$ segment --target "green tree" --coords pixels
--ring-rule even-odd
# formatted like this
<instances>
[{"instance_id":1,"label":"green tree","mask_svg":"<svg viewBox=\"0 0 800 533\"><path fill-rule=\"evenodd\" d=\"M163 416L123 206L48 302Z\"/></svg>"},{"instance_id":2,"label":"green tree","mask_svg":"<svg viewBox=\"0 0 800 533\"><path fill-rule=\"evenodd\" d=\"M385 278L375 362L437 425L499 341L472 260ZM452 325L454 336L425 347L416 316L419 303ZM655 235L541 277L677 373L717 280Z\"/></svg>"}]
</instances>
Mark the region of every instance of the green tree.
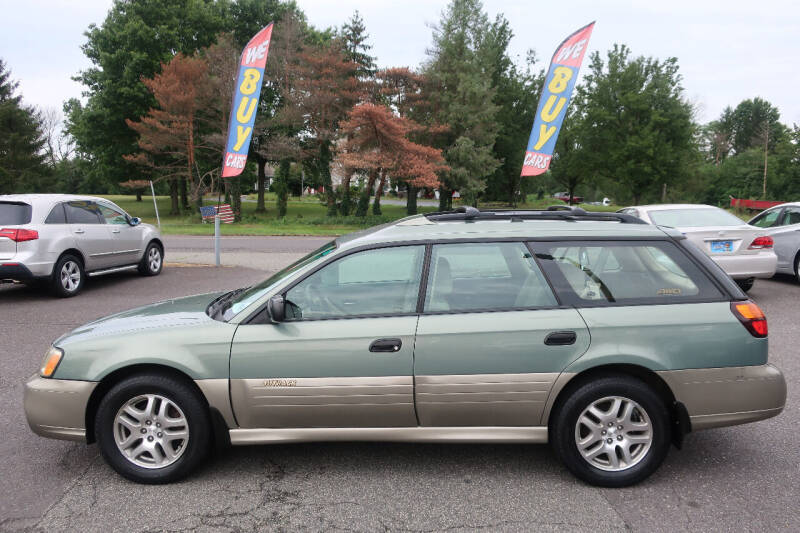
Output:
<instances>
[{"instance_id":1,"label":"green tree","mask_svg":"<svg viewBox=\"0 0 800 533\"><path fill-rule=\"evenodd\" d=\"M476 204L478 196L485 188L487 179L501 165L493 150L498 130L497 119L498 107L494 102L496 90L492 88L492 80L497 67L493 61L495 56L489 52L490 39L486 38L489 22L480 0L452 0L443 13L440 22L433 29L433 40L423 72L429 82L427 92L431 108L429 120L435 123L448 125L450 130L440 140L449 170L440 173L440 209L450 209L452 191L457 190L468 203Z\"/></svg>"},{"instance_id":2,"label":"green tree","mask_svg":"<svg viewBox=\"0 0 800 533\"><path fill-rule=\"evenodd\" d=\"M105 20L100 26L90 25L86 33L87 43L81 48L93 65L74 78L85 86L88 98L85 107L76 101L70 103L66 129L74 136L79 151L90 154L96 172L114 183L147 176L143 169L125 160L122 156L137 152L137 133L126 125L126 120L136 120L145 115L156 102L141 80L159 74L161 63L167 63L177 52L190 56L198 50L211 44L228 24L228 2L209 0L174 0L167 2L160 0L115 0Z\"/></svg>"},{"instance_id":3,"label":"green tree","mask_svg":"<svg viewBox=\"0 0 800 533\"><path fill-rule=\"evenodd\" d=\"M579 111L583 125L577 139L583 151L586 167L593 170L595 180L605 180L615 192L617 200L638 203L644 198L660 199L663 185L689 180L697 148L694 139L696 127L693 121L693 108L684 97L677 60L673 57L662 61L652 58L639 57L631 59L628 47L624 45L613 45L605 62L597 51L592 55L584 86L578 88Z\"/></svg>"},{"instance_id":4,"label":"green tree","mask_svg":"<svg viewBox=\"0 0 800 533\"><path fill-rule=\"evenodd\" d=\"M355 11L351 17L341 28L340 36L344 43L344 49L345 57L350 61L358 65L357 70L359 77L363 80L372 78L375 74L376 70L375 57L371 56L369 52L373 47L366 42L369 38L363 19L358 11Z\"/></svg>"},{"instance_id":5,"label":"green tree","mask_svg":"<svg viewBox=\"0 0 800 533\"><path fill-rule=\"evenodd\" d=\"M21 96L16 94L18 82L11 80L10 73L4 61L0 58L0 194L34 191L41 191L42 182L49 172L44 162L45 139L41 125L41 116L35 109L24 105Z\"/></svg>"}]
</instances>

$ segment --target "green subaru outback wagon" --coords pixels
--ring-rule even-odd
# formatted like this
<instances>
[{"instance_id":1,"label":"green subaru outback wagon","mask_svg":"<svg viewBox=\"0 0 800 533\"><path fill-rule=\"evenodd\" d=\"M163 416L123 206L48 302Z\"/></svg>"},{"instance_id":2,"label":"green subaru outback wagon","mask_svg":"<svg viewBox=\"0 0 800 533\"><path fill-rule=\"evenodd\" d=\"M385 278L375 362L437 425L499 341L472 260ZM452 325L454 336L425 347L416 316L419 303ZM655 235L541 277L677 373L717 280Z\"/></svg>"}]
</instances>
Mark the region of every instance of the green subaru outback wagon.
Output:
<instances>
[{"instance_id":1,"label":"green subaru outback wagon","mask_svg":"<svg viewBox=\"0 0 800 533\"><path fill-rule=\"evenodd\" d=\"M203 461L212 446L317 441L354 441L551 443L558 457L578 477L597 486L625 486L642 480L658 468L672 444L679 446L688 431L753 422L780 414L786 401L786 384L780 371L768 363L767 322L762 312L714 262L676 231L646 224L628 215L579 211L483 211L464 207L457 211L416 216L337 239L257 285L229 292L170 300L96 320L54 341L39 372L26 383L24 404L30 428L42 436L97 443L106 461L123 476L143 483L163 483L186 476Z\"/></svg>"}]
</instances>

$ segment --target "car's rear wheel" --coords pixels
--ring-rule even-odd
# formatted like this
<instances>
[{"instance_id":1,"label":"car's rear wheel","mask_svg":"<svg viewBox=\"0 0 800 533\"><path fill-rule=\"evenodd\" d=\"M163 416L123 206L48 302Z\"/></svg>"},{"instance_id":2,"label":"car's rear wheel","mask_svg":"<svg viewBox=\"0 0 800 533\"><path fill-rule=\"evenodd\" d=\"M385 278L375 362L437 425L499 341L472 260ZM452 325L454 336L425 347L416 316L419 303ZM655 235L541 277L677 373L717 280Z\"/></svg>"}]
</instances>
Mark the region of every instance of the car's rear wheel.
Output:
<instances>
[{"instance_id":1,"label":"car's rear wheel","mask_svg":"<svg viewBox=\"0 0 800 533\"><path fill-rule=\"evenodd\" d=\"M551 440L557 454L571 472L581 479L593 485L612 487L628 486L639 482L651 475L660 465L666 456L670 442L669 413L661 398L640 380L625 376L608 376L585 383L573 391L557 408L552 419Z\"/></svg>"},{"instance_id":2,"label":"car's rear wheel","mask_svg":"<svg viewBox=\"0 0 800 533\"><path fill-rule=\"evenodd\" d=\"M154 276L159 274L163 267L163 252L161 247L155 242L151 242L146 249L143 257L138 267L139 272L143 275L148 276Z\"/></svg>"},{"instance_id":3,"label":"car's rear wheel","mask_svg":"<svg viewBox=\"0 0 800 533\"><path fill-rule=\"evenodd\" d=\"M152 484L176 481L188 475L205 457L210 446L210 422L206 407L198 392L185 382L161 374L142 374L125 379L117 384L103 397L97 411L95 421L95 434L103 457L119 474L133 481Z\"/></svg>"},{"instance_id":4,"label":"car's rear wheel","mask_svg":"<svg viewBox=\"0 0 800 533\"><path fill-rule=\"evenodd\" d=\"M747 292L752 289L755 279L753 278L748 278L746 279L739 279L735 280L738 286L745 292Z\"/></svg>"},{"instance_id":5,"label":"car's rear wheel","mask_svg":"<svg viewBox=\"0 0 800 533\"><path fill-rule=\"evenodd\" d=\"M60 297L72 297L79 293L83 287L85 279L85 274L82 262L74 255L67 254L59 258L54 267L51 282L51 286L54 293Z\"/></svg>"}]
</instances>

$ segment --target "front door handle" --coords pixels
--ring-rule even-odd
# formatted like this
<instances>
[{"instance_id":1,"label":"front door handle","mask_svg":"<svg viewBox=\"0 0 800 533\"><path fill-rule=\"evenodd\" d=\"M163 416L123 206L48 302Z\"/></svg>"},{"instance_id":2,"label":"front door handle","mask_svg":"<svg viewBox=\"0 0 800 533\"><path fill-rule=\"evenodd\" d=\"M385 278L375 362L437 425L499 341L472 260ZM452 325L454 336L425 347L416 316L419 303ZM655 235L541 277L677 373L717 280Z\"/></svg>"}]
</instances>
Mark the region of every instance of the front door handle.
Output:
<instances>
[{"instance_id":1,"label":"front door handle","mask_svg":"<svg viewBox=\"0 0 800 533\"><path fill-rule=\"evenodd\" d=\"M401 339L397 338L386 338L382 339L378 339L372 342L369 347L369 352L375 352L392 353L397 352L401 349L402 345Z\"/></svg>"},{"instance_id":2,"label":"front door handle","mask_svg":"<svg viewBox=\"0 0 800 533\"><path fill-rule=\"evenodd\" d=\"M557 332L552 332L548 334L544 341L545 345L553 346L570 345L574 344L576 342L577 336L574 331L559 331Z\"/></svg>"},{"instance_id":3,"label":"front door handle","mask_svg":"<svg viewBox=\"0 0 800 533\"><path fill-rule=\"evenodd\" d=\"M117 234L121 233L119 229L114 229L113 228L112 233Z\"/></svg>"},{"instance_id":4,"label":"front door handle","mask_svg":"<svg viewBox=\"0 0 800 533\"><path fill-rule=\"evenodd\" d=\"M83 234L84 232L84 230L82 229L78 229L74 230L74 233L79 234Z\"/></svg>"}]
</instances>

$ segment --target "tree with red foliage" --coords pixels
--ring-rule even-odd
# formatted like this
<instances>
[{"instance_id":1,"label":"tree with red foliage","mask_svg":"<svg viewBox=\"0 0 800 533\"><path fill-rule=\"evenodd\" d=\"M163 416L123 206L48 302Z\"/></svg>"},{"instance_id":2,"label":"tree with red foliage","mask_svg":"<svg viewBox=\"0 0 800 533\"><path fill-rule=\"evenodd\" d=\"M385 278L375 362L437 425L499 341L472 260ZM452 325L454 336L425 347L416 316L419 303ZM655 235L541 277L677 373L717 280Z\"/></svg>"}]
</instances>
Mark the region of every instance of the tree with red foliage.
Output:
<instances>
[{"instance_id":1,"label":"tree with red foliage","mask_svg":"<svg viewBox=\"0 0 800 533\"><path fill-rule=\"evenodd\" d=\"M142 81L153 94L160 107L151 109L140 121L126 120L127 125L139 134L138 145L142 152L124 156L126 160L143 165L158 174L160 179L185 179L188 185L193 209L200 208L202 195L202 177L196 168L197 149L215 149L204 142L199 132L200 124L199 113L207 106L210 96L205 82L208 68L204 60L178 53L169 63L162 64L161 73ZM173 197L172 211L177 214L178 208Z\"/></svg>"},{"instance_id":2,"label":"tree with red foliage","mask_svg":"<svg viewBox=\"0 0 800 533\"><path fill-rule=\"evenodd\" d=\"M331 180L331 165L334 156L333 151L334 143L339 137L339 123L349 111L365 95L365 87L358 77L358 65L346 59L340 41L334 41L325 45L308 47L300 53L300 59L293 74L295 84L287 104L296 106L305 121L304 129L310 134L308 154L314 162L326 194L327 214L334 217L337 213L336 199Z\"/></svg>"},{"instance_id":3,"label":"tree with red foliage","mask_svg":"<svg viewBox=\"0 0 800 533\"><path fill-rule=\"evenodd\" d=\"M449 126L439 124L431 117L430 98L426 91L430 86L423 75L406 67L385 69L377 73L377 98L388 105L402 118L414 119L415 125L409 133L411 139L421 145L434 145L441 135L449 131ZM406 181L407 189L407 214L417 214L417 192L419 187L412 181Z\"/></svg>"},{"instance_id":4,"label":"tree with red foliage","mask_svg":"<svg viewBox=\"0 0 800 533\"><path fill-rule=\"evenodd\" d=\"M413 132L422 128L410 119L401 117L393 113L387 106L368 103L355 106L340 125L341 133L347 138L342 144L338 160L345 167L366 172L368 176L368 183L361 196L356 214L365 217L370 196L376 179L380 178L380 182L376 195L376 205L379 205L379 199L387 176L405 182L414 187L436 187L439 183L437 172L446 170L441 150L413 142L407 137ZM378 210L374 210L374 214L380 214Z\"/></svg>"}]
</instances>

